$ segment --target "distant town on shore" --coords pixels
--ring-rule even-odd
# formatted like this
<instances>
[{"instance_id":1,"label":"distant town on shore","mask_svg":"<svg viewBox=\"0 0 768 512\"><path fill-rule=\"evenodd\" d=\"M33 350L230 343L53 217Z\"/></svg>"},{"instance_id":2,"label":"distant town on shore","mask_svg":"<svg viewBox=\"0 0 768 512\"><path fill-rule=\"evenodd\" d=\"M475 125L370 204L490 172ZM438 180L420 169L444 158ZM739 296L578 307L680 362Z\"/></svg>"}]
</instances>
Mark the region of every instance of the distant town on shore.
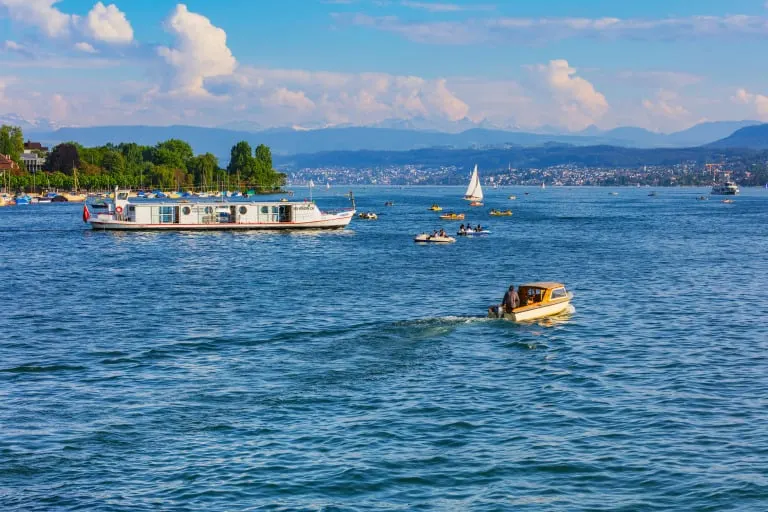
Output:
<instances>
[{"instance_id":1,"label":"distant town on shore","mask_svg":"<svg viewBox=\"0 0 768 512\"><path fill-rule=\"evenodd\" d=\"M397 141L390 145L397 150L365 149L367 138L378 134L375 128L320 129L314 136L327 138L328 151L301 152L301 148L316 149L320 146L304 132L276 137L274 132L242 132L192 127L123 127L115 132L125 136L135 135L140 142L128 141L87 146L75 141L52 142L54 134L44 134L40 140L27 139L20 127L4 125L0 129L0 185L6 191L33 191L56 189L104 190L114 187L176 189L255 189L265 192L276 190L287 183L310 183L340 185L463 185L475 163L481 168L484 184L492 186L560 185L565 186L707 186L727 178L743 186L765 186L768 182L768 124L741 127L729 136L701 146L652 148L609 145L579 145L560 141L562 137L530 139L536 144L492 143L482 145L469 143L469 147L441 146L405 150ZM61 135L82 136L85 142L94 142L94 129L61 129ZM496 131L471 136L496 142L505 136ZM271 147L258 141L259 137L284 149L273 156ZM190 142L179 138L158 139L175 132L190 136ZM401 136L406 130L380 130L387 137ZM472 139L467 133L450 135L463 144ZM209 130L216 142L200 140ZM510 140L521 140L521 134L508 131ZM229 140L229 151L222 155L224 146ZM101 137L110 137L108 126ZM298 152L285 153L287 146ZM196 154L200 147L209 151ZM347 135L354 140L340 140Z\"/></svg>"}]
</instances>

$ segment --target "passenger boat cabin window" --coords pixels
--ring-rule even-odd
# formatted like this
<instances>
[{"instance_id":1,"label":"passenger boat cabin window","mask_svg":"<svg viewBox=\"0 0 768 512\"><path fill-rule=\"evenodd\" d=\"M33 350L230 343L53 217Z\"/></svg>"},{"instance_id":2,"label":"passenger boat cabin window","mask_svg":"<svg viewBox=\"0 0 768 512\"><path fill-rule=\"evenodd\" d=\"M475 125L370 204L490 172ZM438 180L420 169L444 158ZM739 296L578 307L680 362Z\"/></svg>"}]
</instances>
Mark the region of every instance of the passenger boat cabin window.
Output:
<instances>
[{"instance_id":1,"label":"passenger boat cabin window","mask_svg":"<svg viewBox=\"0 0 768 512\"><path fill-rule=\"evenodd\" d=\"M262 206L261 209L261 213L264 214L268 214L269 212L269 207L267 206Z\"/></svg>"},{"instance_id":2,"label":"passenger boat cabin window","mask_svg":"<svg viewBox=\"0 0 768 512\"><path fill-rule=\"evenodd\" d=\"M189 215L191 212L191 208L188 206L186 206L182 208L182 211L184 215Z\"/></svg>"},{"instance_id":3,"label":"passenger boat cabin window","mask_svg":"<svg viewBox=\"0 0 768 512\"><path fill-rule=\"evenodd\" d=\"M159 209L159 223L175 223L174 216L174 206L160 206Z\"/></svg>"},{"instance_id":4,"label":"passenger boat cabin window","mask_svg":"<svg viewBox=\"0 0 768 512\"><path fill-rule=\"evenodd\" d=\"M241 206L239 209L239 213L242 215L245 215L247 212L247 208L245 206Z\"/></svg>"},{"instance_id":5,"label":"passenger boat cabin window","mask_svg":"<svg viewBox=\"0 0 768 512\"><path fill-rule=\"evenodd\" d=\"M557 288L553 290L552 289L551 298L552 300L556 299L565 298L567 295L566 290L563 288Z\"/></svg>"}]
</instances>

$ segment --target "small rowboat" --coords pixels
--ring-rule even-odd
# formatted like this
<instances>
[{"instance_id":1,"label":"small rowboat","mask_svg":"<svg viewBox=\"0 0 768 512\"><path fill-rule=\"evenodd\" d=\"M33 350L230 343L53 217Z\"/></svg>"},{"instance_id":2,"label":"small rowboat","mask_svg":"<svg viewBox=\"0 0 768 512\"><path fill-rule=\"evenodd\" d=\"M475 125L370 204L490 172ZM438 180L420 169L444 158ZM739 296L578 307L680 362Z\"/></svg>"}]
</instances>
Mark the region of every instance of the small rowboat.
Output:
<instances>
[{"instance_id":1,"label":"small rowboat","mask_svg":"<svg viewBox=\"0 0 768 512\"><path fill-rule=\"evenodd\" d=\"M481 207L485 204L479 201L474 201L470 203L469 206L474 207Z\"/></svg>"},{"instance_id":2,"label":"small rowboat","mask_svg":"<svg viewBox=\"0 0 768 512\"><path fill-rule=\"evenodd\" d=\"M458 214L453 212L443 214L439 217L444 220L464 220L465 216L462 212Z\"/></svg>"},{"instance_id":3,"label":"small rowboat","mask_svg":"<svg viewBox=\"0 0 768 512\"><path fill-rule=\"evenodd\" d=\"M357 216L361 219L368 220L377 220L378 218L377 214L373 212L362 212Z\"/></svg>"},{"instance_id":4,"label":"small rowboat","mask_svg":"<svg viewBox=\"0 0 768 512\"><path fill-rule=\"evenodd\" d=\"M443 244L456 242L456 238L449 236L433 236L426 233L423 233L418 235L414 238L414 242L421 243L438 243Z\"/></svg>"}]
</instances>

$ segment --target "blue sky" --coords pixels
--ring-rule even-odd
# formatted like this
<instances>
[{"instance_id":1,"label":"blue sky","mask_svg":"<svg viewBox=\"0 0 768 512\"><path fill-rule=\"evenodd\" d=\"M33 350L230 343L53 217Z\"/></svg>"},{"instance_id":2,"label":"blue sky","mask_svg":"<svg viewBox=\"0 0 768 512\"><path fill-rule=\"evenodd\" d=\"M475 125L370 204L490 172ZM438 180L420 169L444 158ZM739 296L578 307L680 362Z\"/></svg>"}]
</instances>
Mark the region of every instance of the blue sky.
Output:
<instances>
[{"instance_id":1,"label":"blue sky","mask_svg":"<svg viewBox=\"0 0 768 512\"><path fill-rule=\"evenodd\" d=\"M548 0L531 1L333 0L254 1L250 0L194 0L183 3L161 0L117 0L112 4L85 0L0 0L0 118L65 125L142 124L191 124L208 126L313 128L338 125L413 126L455 130L477 125L511 129L579 131L593 124L603 129L631 125L669 133L706 120L768 119L768 86L760 64L768 45L768 7L764 0L648 0L643 2Z\"/></svg>"}]
</instances>

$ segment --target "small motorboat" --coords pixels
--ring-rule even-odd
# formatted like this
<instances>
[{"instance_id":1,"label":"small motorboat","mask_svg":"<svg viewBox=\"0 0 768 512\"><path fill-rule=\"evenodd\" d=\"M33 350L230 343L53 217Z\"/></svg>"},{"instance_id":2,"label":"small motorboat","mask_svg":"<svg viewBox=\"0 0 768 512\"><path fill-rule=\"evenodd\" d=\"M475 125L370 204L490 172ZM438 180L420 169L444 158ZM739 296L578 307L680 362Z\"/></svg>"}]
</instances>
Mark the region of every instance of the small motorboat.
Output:
<instances>
[{"instance_id":1,"label":"small motorboat","mask_svg":"<svg viewBox=\"0 0 768 512\"><path fill-rule=\"evenodd\" d=\"M110 207L109 206L106 200L102 199L97 199L97 200L89 204L89 208L96 209L107 209Z\"/></svg>"},{"instance_id":2,"label":"small motorboat","mask_svg":"<svg viewBox=\"0 0 768 512\"><path fill-rule=\"evenodd\" d=\"M378 218L377 214L373 212L362 212L358 214L358 218L366 220L377 220Z\"/></svg>"},{"instance_id":3,"label":"small motorboat","mask_svg":"<svg viewBox=\"0 0 768 512\"><path fill-rule=\"evenodd\" d=\"M465 216L465 214L461 213L450 212L440 215L440 218L444 220L464 220Z\"/></svg>"},{"instance_id":4,"label":"small motorboat","mask_svg":"<svg viewBox=\"0 0 768 512\"><path fill-rule=\"evenodd\" d=\"M731 204L735 202L731 199L725 199L721 201L722 203Z\"/></svg>"},{"instance_id":5,"label":"small motorboat","mask_svg":"<svg viewBox=\"0 0 768 512\"><path fill-rule=\"evenodd\" d=\"M479 201L472 201L469 205L469 206L474 207L481 207L485 204Z\"/></svg>"},{"instance_id":6,"label":"small motorboat","mask_svg":"<svg viewBox=\"0 0 768 512\"><path fill-rule=\"evenodd\" d=\"M510 200L516 200L517 198L517 196L515 195L511 195L507 198Z\"/></svg>"},{"instance_id":7,"label":"small motorboat","mask_svg":"<svg viewBox=\"0 0 768 512\"><path fill-rule=\"evenodd\" d=\"M512 211L508 209L503 211L494 209L493 209L488 213L492 216L512 216Z\"/></svg>"},{"instance_id":8,"label":"small motorboat","mask_svg":"<svg viewBox=\"0 0 768 512\"><path fill-rule=\"evenodd\" d=\"M431 211L441 211L444 209L441 207L437 204L434 204L428 209Z\"/></svg>"},{"instance_id":9,"label":"small motorboat","mask_svg":"<svg viewBox=\"0 0 768 512\"><path fill-rule=\"evenodd\" d=\"M443 244L456 242L455 238L447 235L443 236L439 235L430 235L426 233L421 233L414 238L414 242L421 243L438 243Z\"/></svg>"},{"instance_id":10,"label":"small motorboat","mask_svg":"<svg viewBox=\"0 0 768 512\"><path fill-rule=\"evenodd\" d=\"M573 294L567 291L564 284L555 282L536 282L521 285L518 292L521 302L520 306L510 310L506 310L500 305L495 305L488 308L488 318L501 318L517 322L535 320L541 318L560 314L570 310L570 304Z\"/></svg>"},{"instance_id":11,"label":"small motorboat","mask_svg":"<svg viewBox=\"0 0 768 512\"><path fill-rule=\"evenodd\" d=\"M618 192L610 192L609 194L613 196L617 196L619 195Z\"/></svg>"},{"instance_id":12,"label":"small motorboat","mask_svg":"<svg viewBox=\"0 0 768 512\"><path fill-rule=\"evenodd\" d=\"M458 236L466 236L470 237L483 236L490 235L491 231L483 229L480 230L466 229L464 230L459 230L457 233Z\"/></svg>"},{"instance_id":13,"label":"small motorboat","mask_svg":"<svg viewBox=\"0 0 768 512\"><path fill-rule=\"evenodd\" d=\"M389 207L394 206L394 201L386 201L384 204L384 206Z\"/></svg>"}]
</instances>

